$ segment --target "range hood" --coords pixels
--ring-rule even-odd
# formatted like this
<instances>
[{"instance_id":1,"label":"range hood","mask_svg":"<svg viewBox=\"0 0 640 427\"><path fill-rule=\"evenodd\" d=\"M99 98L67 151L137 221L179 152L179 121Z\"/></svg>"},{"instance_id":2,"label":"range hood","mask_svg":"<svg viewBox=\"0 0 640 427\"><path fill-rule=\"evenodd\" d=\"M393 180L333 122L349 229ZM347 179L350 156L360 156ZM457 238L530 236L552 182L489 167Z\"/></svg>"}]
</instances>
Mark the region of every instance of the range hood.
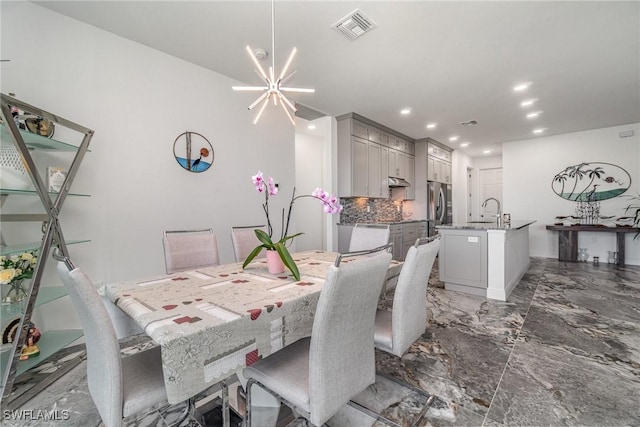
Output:
<instances>
[{"instance_id":1,"label":"range hood","mask_svg":"<svg viewBox=\"0 0 640 427\"><path fill-rule=\"evenodd\" d=\"M389 177L388 180L388 186L391 187L410 187L411 185L410 183L405 180L401 178L393 177Z\"/></svg>"}]
</instances>

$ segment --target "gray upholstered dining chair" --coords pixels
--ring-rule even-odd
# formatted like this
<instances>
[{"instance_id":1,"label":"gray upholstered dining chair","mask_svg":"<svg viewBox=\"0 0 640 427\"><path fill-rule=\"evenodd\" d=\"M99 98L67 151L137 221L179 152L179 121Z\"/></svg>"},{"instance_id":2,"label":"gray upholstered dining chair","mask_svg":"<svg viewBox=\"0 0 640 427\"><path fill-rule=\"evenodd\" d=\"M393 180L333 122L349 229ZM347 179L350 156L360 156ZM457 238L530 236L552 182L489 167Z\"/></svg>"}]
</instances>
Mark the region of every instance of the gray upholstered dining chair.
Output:
<instances>
[{"instance_id":1,"label":"gray upholstered dining chair","mask_svg":"<svg viewBox=\"0 0 640 427\"><path fill-rule=\"evenodd\" d=\"M365 224L357 223L354 227L352 231L349 246L349 252L367 250L383 246L389 242L390 228L389 224Z\"/></svg>"},{"instance_id":2,"label":"gray upholstered dining chair","mask_svg":"<svg viewBox=\"0 0 640 427\"><path fill-rule=\"evenodd\" d=\"M437 235L437 238L418 239L408 252L401 270L395 290L391 311L378 309L376 314L374 339L376 348L395 355L401 357L416 340L425 332L427 319L426 306L426 294L429 278L434 262L439 250L440 241Z\"/></svg>"},{"instance_id":3,"label":"gray upholstered dining chair","mask_svg":"<svg viewBox=\"0 0 640 427\"><path fill-rule=\"evenodd\" d=\"M167 274L202 267L219 265L219 254L216 237L212 228L207 229L189 230L176 230L164 231L163 236L163 244L166 268Z\"/></svg>"},{"instance_id":4,"label":"gray upholstered dining chair","mask_svg":"<svg viewBox=\"0 0 640 427\"><path fill-rule=\"evenodd\" d=\"M253 226L236 226L231 228L231 234L235 258L236 262L243 262L254 248L262 243L257 238L254 230L259 229L266 232L267 230L265 225L257 225ZM264 258L267 254L263 251L255 258Z\"/></svg>"},{"instance_id":5,"label":"gray upholstered dining chair","mask_svg":"<svg viewBox=\"0 0 640 427\"><path fill-rule=\"evenodd\" d=\"M90 394L103 422L106 427L119 427L123 425L123 419L168 403L163 374L160 347L156 347L121 359L120 348L113 325L96 288L87 275L67 258L59 255L56 250L54 258L58 260L58 273L78 314L86 341L87 361L87 381ZM228 389L223 382L218 385L222 388L223 413L224 425L228 426L229 419L228 404ZM190 400L185 417L193 414L194 402Z\"/></svg>"},{"instance_id":6,"label":"gray upholstered dining chair","mask_svg":"<svg viewBox=\"0 0 640 427\"><path fill-rule=\"evenodd\" d=\"M247 425L251 427L251 388L254 383L265 388L314 425L321 425L334 415L355 396L375 382L375 360L373 340L373 327L378 298L391 261L391 254L387 252L392 245L386 245L375 254L371 251L360 252L357 260L341 263L341 259L349 254L340 255L334 265L330 267L318 301L310 337L301 339L244 369L243 374L247 379L247 405L246 415Z\"/></svg>"}]
</instances>

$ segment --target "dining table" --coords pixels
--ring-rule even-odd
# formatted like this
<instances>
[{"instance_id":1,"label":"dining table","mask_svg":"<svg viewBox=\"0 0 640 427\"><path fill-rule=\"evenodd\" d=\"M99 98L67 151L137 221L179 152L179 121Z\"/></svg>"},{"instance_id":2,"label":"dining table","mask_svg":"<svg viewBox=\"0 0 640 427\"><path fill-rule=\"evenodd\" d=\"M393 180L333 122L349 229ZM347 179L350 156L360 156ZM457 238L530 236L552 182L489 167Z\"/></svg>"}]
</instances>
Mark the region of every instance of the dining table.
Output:
<instances>
[{"instance_id":1,"label":"dining table","mask_svg":"<svg viewBox=\"0 0 640 427\"><path fill-rule=\"evenodd\" d=\"M280 274L269 273L265 259L256 260L243 269L241 263L227 264L106 284L103 292L113 303L134 320L161 349L163 372L168 401L173 404L187 400L265 357L300 339L311 335L314 314L329 266L333 264L339 254L320 250L313 250L291 254L300 272L300 280L296 280L288 271ZM403 262L393 260L388 268L387 283L396 282ZM358 262L358 257L345 257L342 262Z\"/></svg>"}]
</instances>

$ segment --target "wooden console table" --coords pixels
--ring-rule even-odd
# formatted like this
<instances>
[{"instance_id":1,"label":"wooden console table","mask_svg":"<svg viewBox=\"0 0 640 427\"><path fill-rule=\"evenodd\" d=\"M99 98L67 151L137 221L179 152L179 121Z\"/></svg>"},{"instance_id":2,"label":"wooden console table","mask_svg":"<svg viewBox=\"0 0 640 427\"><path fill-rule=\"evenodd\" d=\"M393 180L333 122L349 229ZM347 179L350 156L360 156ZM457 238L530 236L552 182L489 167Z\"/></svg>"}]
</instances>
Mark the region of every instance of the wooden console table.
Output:
<instances>
[{"instance_id":1,"label":"wooden console table","mask_svg":"<svg viewBox=\"0 0 640 427\"><path fill-rule=\"evenodd\" d=\"M640 228L628 227L615 227L580 225L569 226L557 225L547 225L546 229L552 231L559 231L558 242L559 242L558 257L559 261L577 262L578 246L578 232L582 231L589 232L607 232L616 233L617 241L618 262L617 265L621 267L625 267L625 234L639 232Z\"/></svg>"}]
</instances>

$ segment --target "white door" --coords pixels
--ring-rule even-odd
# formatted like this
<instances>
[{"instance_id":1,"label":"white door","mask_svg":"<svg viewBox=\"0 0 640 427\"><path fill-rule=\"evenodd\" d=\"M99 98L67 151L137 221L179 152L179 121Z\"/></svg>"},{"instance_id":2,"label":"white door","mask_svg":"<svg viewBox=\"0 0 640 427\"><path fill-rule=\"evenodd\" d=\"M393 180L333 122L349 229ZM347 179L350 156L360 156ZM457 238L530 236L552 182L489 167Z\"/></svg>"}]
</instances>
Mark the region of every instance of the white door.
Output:
<instances>
[{"instance_id":1,"label":"white door","mask_svg":"<svg viewBox=\"0 0 640 427\"><path fill-rule=\"evenodd\" d=\"M500 201L501 206L502 204L502 168L493 168L491 169L480 169L478 175L478 185L479 191L478 198L480 217L490 219L495 218L497 211L497 203L493 200L488 202L484 208L480 205L488 198L494 198Z\"/></svg>"}]
</instances>

